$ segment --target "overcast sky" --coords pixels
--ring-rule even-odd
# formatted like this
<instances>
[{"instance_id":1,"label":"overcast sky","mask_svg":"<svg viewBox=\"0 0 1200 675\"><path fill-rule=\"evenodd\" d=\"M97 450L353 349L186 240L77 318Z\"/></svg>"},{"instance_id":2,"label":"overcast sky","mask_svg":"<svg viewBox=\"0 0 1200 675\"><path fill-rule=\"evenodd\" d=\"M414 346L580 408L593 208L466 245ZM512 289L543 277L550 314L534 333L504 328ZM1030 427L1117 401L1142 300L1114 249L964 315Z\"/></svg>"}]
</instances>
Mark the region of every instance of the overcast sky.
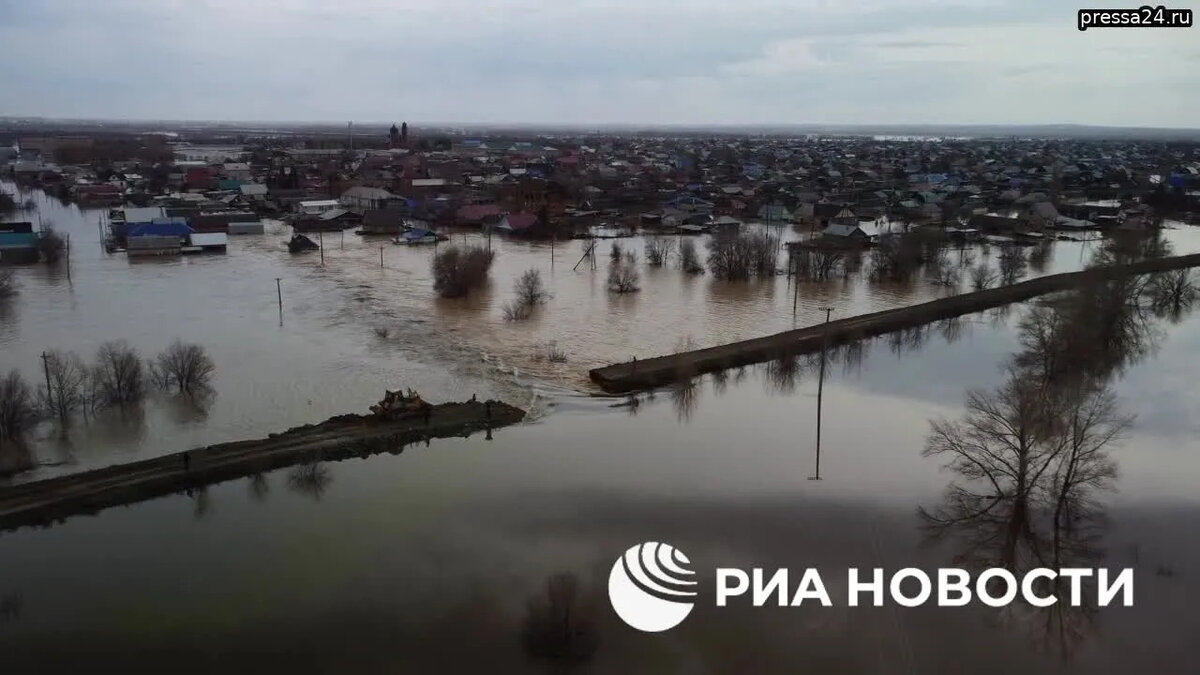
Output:
<instances>
[{"instance_id":1,"label":"overcast sky","mask_svg":"<svg viewBox=\"0 0 1200 675\"><path fill-rule=\"evenodd\" d=\"M1038 123L1195 127L1200 109L1200 29L1076 29L1076 8L1107 5L1093 0L430 0L0 0L0 115L143 119L470 122L705 124Z\"/></svg>"}]
</instances>

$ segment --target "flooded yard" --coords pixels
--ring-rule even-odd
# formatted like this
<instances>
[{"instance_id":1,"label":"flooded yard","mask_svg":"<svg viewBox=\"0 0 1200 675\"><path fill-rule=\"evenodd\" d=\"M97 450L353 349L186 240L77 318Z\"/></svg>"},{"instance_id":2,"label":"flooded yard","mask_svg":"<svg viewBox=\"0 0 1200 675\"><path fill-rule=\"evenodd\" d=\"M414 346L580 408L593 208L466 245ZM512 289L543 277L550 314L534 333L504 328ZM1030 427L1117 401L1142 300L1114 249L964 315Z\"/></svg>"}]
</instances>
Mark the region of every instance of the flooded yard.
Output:
<instances>
[{"instance_id":1,"label":"flooded yard","mask_svg":"<svg viewBox=\"0 0 1200 675\"><path fill-rule=\"evenodd\" d=\"M0 655L15 672L50 672L83 666L111 670L355 672L546 672L521 649L521 627L553 574L573 574L599 646L579 673L908 672L1185 672L1199 622L1185 601L1200 592L1199 424L1194 417L1200 325L1195 315L1144 319L1136 351L1103 376L1123 413L1137 418L1122 440L1105 449L1116 469L1114 483L1071 495L1087 508L1086 526L1052 542L1031 534L1029 546L1063 563L1135 568L1135 606L1038 612L876 608L717 608L704 601L684 624L666 634L637 634L613 615L604 592L608 570L621 551L641 541L666 541L687 552L708 587L715 566L820 568L836 579L846 567L949 567L973 556L1005 556L986 519L964 518L961 529L936 539L922 515L945 508L949 485L961 482L942 457L923 455L934 418L960 419L967 389L1000 387L1006 362L1026 347L1020 327L1034 303L871 341L859 351L832 353L823 381L812 358L747 368L628 400L589 396L586 370L607 363L757 336L823 320L827 304L841 317L918 301L948 292L923 280L901 289L854 280L800 285L795 319L791 282L784 276L738 285L642 265L642 292L618 297L605 289L606 243L595 271L581 264L582 242L532 243L491 238L498 253L487 290L461 302L435 299L428 269L432 249L325 234L325 258L287 255L284 232L232 239L228 254L136 263L101 251L95 215L40 198L41 215L72 236L71 274L41 266L19 270L20 294L2 307L0 369L17 368L36 382L43 349L71 349L88 356L105 340L124 338L150 356L178 337L206 346L216 363L215 398L203 409L167 399L60 432L43 427L34 447L41 466L16 480L45 477L273 431L368 407L385 388L414 387L431 400L494 396L534 410L530 422L483 437L433 441L393 455L297 467L0 537ZM529 323L505 324L499 311L517 275L539 268L554 296ZM1077 269L1095 244L1056 242L1044 273ZM1200 250L1200 238L1183 229L1168 233L1178 254ZM817 390L821 388L821 455L816 454ZM567 353L565 364L544 358L550 342ZM487 242L481 235L456 233L453 241ZM284 294L282 326L276 299L276 277Z\"/></svg>"}]
</instances>

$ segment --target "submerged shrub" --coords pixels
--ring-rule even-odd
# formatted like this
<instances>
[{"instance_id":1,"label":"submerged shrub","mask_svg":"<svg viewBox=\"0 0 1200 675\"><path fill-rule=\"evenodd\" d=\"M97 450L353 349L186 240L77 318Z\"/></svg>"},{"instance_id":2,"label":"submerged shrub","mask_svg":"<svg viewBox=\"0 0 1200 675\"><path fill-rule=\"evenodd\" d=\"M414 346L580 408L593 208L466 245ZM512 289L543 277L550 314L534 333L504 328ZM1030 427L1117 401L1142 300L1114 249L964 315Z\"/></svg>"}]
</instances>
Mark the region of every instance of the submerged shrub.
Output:
<instances>
[{"instance_id":1,"label":"submerged shrub","mask_svg":"<svg viewBox=\"0 0 1200 675\"><path fill-rule=\"evenodd\" d=\"M609 290L614 293L623 294L636 292L640 290L640 275L635 267L630 262L613 262L610 268L607 283Z\"/></svg>"},{"instance_id":2,"label":"submerged shrub","mask_svg":"<svg viewBox=\"0 0 1200 675\"><path fill-rule=\"evenodd\" d=\"M686 239L680 244L679 257L680 268L687 274L703 274L705 268L702 264L694 241L690 239Z\"/></svg>"},{"instance_id":3,"label":"submerged shrub","mask_svg":"<svg viewBox=\"0 0 1200 675\"><path fill-rule=\"evenodd\" d=\"M715 236L710 245L708 260L708 268L717 279L738 281L747 280L754 276L766 276L776 274L778 251L776 240L765 232L753 232L751 233L725 234Z\"/></svg>"},{"instance_id":4,"label":"submerged shrub","mask_svg":"<svg viewBox=\"0 0 1200 675\"><path fill-rule=\"evenodd\" d=\"M495 254L483 246L470 246L466 247L450 246L435 254L432 266L434 281L434 288L441 296L450 298L466 296L472 289L480 287L486 282Z\"/></svg>"}]
</instances>

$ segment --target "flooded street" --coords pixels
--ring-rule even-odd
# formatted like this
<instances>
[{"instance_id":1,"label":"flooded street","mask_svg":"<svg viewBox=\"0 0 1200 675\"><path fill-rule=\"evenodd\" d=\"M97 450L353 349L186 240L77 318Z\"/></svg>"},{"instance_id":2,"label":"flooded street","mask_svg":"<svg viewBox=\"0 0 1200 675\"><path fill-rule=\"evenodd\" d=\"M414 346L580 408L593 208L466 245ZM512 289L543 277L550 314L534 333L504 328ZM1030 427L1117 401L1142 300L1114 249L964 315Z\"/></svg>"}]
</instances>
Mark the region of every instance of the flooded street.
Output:
<instances>
[{"instance_id":1,"label":"flooded street","mask_svg":"<svg viewBox=\"0 0 1200 675\"><path fill-rule=\"evenodd\" d=\"M1018 327L1033 303L869 342L859 355L840 350L832 356L821 388L821 456L815 447L819 371L812 359L764 364L629 400L588 396L587 368L782 331L823 320L825 304L841 317L920 301L948 292L920 280L908 288L876 287L858 279L800 286L796 319L787 277L735 285L642 265L642 293L616 297L604 287L609 244L602 243L596 272L580 259L582 242L535 244L491 238L498 253L487 292L462 301L435 300L428 271L432 248L408 248L352 235L325 234L326 257L287 255L284 232L231 239L229 254L135 263L101 250L95 214L39 197L40 215L71 236L71 272L39 266L19 269L20 294L0 309L0 371L16 368L36 383L43 349L70 349L89 357L102 341L125 338L149 357L178 337L206 346L215 362L214 399L202 409L173 400L151 400L139 414L110 414L61 435L47 425L34 446L41 467L16 477L19 482L271 432L366 408L387 388L413 387L432 400L493 396L534 411L531 421L484 438L438 440L391 455L298 467L38 528L0 534L0 596L12 610L0 615L0 660L16 672L54 672L81 666L138 672L548 672L521 649L522 623L552 574L572 573L582 587L581 614L593 616L599 647L583 673L839 673L1186 672L1200 621L1186 601L1200 595L1200 432L1196 417L1200 315L1184 313L1177 321L1147 317L1140 352L1106 375L1122 413L1137 417L1124 439L1106 449L1117 471L1113 486L1083 485L1070 501L1087 507L1080 529L1030 544L1063 566L1133 567L1137 594L1134 607L1011 610L714 606L706 599L684 624L666 634L635 633L610 611L604 588L613 559L635 542L665 541L685 550L708 588L715 566L817 568L842 583L846 567L934 568L1007 553L984 519L962 518L957 531L935 539L921 514L942 510L955 474L940 456L923 456L933 418L959 419L967 390L1001 386L1006 362L1026 346ZM500 312L516 277L531 266L540 269L555 297L527 324L504 324ZM1042 274L1078 269L1095 244L1057 242ZM1197 231L1170 230L1176 254L1200 250ZM565 364L546 359L550 343L567 353ZM282 326L276 299L276 277L283 292Z\"/></svg>"}]
</instances>

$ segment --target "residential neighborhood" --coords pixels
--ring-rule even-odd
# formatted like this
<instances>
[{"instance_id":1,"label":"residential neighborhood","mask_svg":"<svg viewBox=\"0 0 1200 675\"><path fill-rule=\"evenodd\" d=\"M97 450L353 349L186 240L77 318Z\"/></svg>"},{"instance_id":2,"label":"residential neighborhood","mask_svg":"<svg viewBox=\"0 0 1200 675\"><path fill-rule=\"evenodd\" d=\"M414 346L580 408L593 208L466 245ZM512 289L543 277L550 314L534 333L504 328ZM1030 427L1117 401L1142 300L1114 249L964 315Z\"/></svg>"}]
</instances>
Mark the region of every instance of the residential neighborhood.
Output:
<instances>
[{"instance_id":1,"label":"residential neighborhood","mask_svg":"<svg viewBox=\"0 0 1200 675\"><path fill-rule=\"evenodd\" d=\"M114 139L93 139L78 134L2 135L9 157L5 171L16 180L42 186L82 205L155 206L206 227L228 212L287 220L300 231L355 229L364 234L399 234L415 220L435 229L474 228L533 238L587 237L598 228L694 233L726 231L748 221L790 226L801 235L835 245L869 245L885 232L926 227L1004 235L1037 232L1151 228L1165 217L1196 222L1200 211L1200 156L1194 146L1141 141L1016 138L895 138L875 136L662 136L465 134L414 128L405 123L375 137L332 138L297 135L168 136L142 133Z\"/></svg>"}]
</instances>

